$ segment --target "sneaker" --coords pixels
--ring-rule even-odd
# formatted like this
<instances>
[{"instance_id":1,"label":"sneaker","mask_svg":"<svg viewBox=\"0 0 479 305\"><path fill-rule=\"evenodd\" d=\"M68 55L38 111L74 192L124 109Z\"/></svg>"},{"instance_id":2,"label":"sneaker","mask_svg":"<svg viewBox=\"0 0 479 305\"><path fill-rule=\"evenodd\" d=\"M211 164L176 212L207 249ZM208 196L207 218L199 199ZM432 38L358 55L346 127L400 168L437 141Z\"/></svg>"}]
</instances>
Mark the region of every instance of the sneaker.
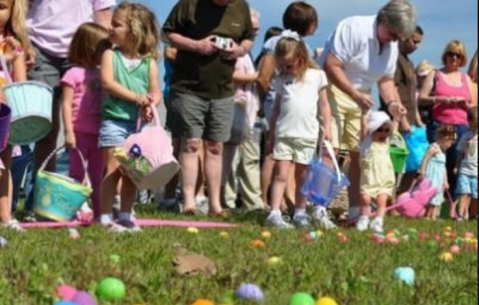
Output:
<instances>
[{"instance_id":1,"label":"sneaker","mask_svg":"<svg viewBox=\"0 0 479 305\"><path fill-rule=\"evenodd\" d=\"M196 197L195 202L196 200L196 209L203 215L207 215L209 211L209 202L208 198L207 198L203 196L199 197Z\"/></svg>"},{"instance_id":2,"label":"sneaker","mask_svg":"<svg viewBox=\"0 0 479 305\"><path fill-rule=\"evenodd\" d=\"M295 227L294 226L287 222L287 218L283 218L281 214L278 214L272 213L267 217L266 222L267 226L277 229L292 229Z\"/></svg>"},{"instance_id":3,"label":"sneaker","mask_svg":"<svg viewBox=\"0 0 479 305\"><path fill-rule=\"evenodd\" d=\"M320 227L326 230L333 230L337 229L337 227L331 219L330 219L326 209L316 208L313 214L313 219L318 223Z\"/></svg>"},{"instance_id":4,"label":"sneaker","mask_svg":"<svg viewBox=\"0 0 479 305\"><path fill-rule=\"evenodd\" d=\"M158 208L160 211L176 213L180 213L181 211L180 205L176 198L171 198L173 199L166 199L159 202Z\"/></svg>"},{"instance_id":5,"label":"sneaker","mask_svg":"<svg viewBox=\"0 0 479 305\"><path fill-rule=\"evenodd\" d=\"M311 227L311 223L312 219L309 215L305 214L300 214L302 215L295 215L293 218L293 223L296 228L301 229L305 229Z\"/></svg>"},{"instance_id":6,"label":"sneaker","mask_svg":"<svg viewBox=\"0 0 479 305\"><path fill-rule=\"evenodd\" d=\"M142 232L142 230L137 224L132 221L127 219L122 219L124 220L119 220L117 223L117 225L119 225L125 228L126 228L127 232L134 233Z\"/></svg>"},{"instance_id":7,"label":"sneaker","mask_svg":"<svg viewBox=\"0 0 479 305\"><path fill-rule=\"evenodd\" d=\"M22 233L27 231L19 225L21 224L15 219L13 219L6 223L2 223L0 226L6 229L8 229L16 231Z\"/></svg>"},{"instance_id":8,"label":"sneaker","mask_svg":"<svg viewBox=\"0 0 479 305\"><path fill-rule=\"evenodd\" d=\"M370 229L374 231L376 233L383 233L384 231L384 227L383 229L384 223L384 222L383 218L376 217L370 224Z\"/></svg>"},{"instance_id":9,"label":"sneaker","mask_svg":"<svg viewBox=\"0 0 479 305\"><path fill-rule=\"evenodd\" d=\"M26 222L30 223L34 223L38 221L36 214L32 211L28 212L27 213L23 218L23 221Z\"/></svg>"},{"instance_id":10,"label":"sneaker","mask_svg":"<svg viewBox=\"0 0 479 305\"><path fill-rule=\"evenodd\" d=\"M358 221L356 225L357 230L361 232L363 232L367 230L369 226L370 220L369 222L369 217L365 216L361 216Z\"/></svg>"}]
</instances>

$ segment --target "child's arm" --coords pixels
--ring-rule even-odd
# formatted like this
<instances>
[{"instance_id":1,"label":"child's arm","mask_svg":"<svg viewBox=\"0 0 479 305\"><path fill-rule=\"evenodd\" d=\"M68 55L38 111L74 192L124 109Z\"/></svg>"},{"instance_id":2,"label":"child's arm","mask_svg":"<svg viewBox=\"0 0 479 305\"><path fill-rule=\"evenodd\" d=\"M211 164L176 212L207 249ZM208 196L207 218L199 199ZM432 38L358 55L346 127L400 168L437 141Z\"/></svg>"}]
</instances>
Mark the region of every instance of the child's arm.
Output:
<instances>
[{"instance_id":1,"label":"child's arm","mask_svg":"<svg viewBox=\"0 0 479 305\"><path fill-rule=\"evenodd\" d=\"M450 188L450 186L448 180L448 176L447 169L445 166L444 171L444 180L443 187L444 191L448 191Z\"/></svg>"},{"instance_id":2,"label":"child's arm","mask_svg":"<svg viewBox=\"0 0 479 305\"><path fill-rule=\"evenodd\" d=\"M420 172L421 179L424 179L426 176L427 167L429 162L432 157L438 153L437 149L433 147L430 147L427 152L423 160L421 165Z\"/></svg>"},{"instance_id":3,"label":"child's arm","mask_svg":"<svg viewBox=\"0 0 479 305\"><path fill-rule=\"evenodd\" d=\"M240 72L234 72L233 77L233 81L234 81L236 85L242 85L252 83L257 81L258 77L258 72L249 74Z\"/></svg>"},{"instance_id":4,"label":"child's arm","mask_svg":"<svg viewBox=\"0 0 479 305\"><path fill-rule=\"evenodd\" d=\"M361 124L360 141L361 143L364 142L367 136L368 126L368 121L369 111L365 112L363 111L361 118Z\"/></svg>"},{"instance_id":5,"label":"child's arm","mask_svg":"<svg viewBox=\"0 0 479 305\"><path fill-rule=\"evenodd\" d=\"M149 93L152 94L152 98L151 102L155 105L161 104L162 100L162 94L160 85L159 80L159 76L158 65L156 61L152 59L150 63L149 82Z\"/></svg>"},{"instance_id":6,"label":"child's arm","mask_svg":"<svg viewBox=\"0 0 479 305\"><path fill-rule=\"evenodd\" d=\"M113 56L113 50L108 50L104 52L102 57L101 70L101 76L102 86L105 92L125 101L135 103L141 106L146 106L151 104L151 102L146 95L140 95L123 87L119 83L115 81L114 77Z\"/></svg>"},{"instance_id":7,"label":"child's arm","mask_svg":"<svg viewBox=\"0 0 479 305\"><path fill-rule=\"evenodd\" d=\"M319 112L322 118L323 128L323 140L328 141L332 141L331 118L331 109L328 98L327 92L325 88L322 88L319 93L320 97L318 105L319 107Z\"/></svg>"},{"instance_id":8,"label":"child's arm","mask_svg":"<svg viewBox=\"0 0 479 305\"><path fill-rule=\"evenodd\" d=\"M74 89L71 86L65 85L63 87L63 109L62 111L63 121L65 128L65 144L67 148L76 149L76 140L75 136L72 115L72 109L74 93Z\"/></svg>"}]
</instances>

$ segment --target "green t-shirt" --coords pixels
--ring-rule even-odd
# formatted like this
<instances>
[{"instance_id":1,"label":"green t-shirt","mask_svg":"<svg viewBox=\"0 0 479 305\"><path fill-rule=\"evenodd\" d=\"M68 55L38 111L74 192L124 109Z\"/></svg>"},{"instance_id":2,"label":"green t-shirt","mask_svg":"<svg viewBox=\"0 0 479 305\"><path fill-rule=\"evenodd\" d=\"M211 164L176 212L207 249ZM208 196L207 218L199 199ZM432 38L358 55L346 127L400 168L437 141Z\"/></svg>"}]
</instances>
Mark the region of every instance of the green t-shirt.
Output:
<instances>
[{"instance_id":1,"label":"green t-shirt","mask_svg":"<svg viewBox=\"0 0 479 305\"><path fill-rule=\"evenodd\" d=\"M225 6L219 6L211 0L180 0L171 13L163 27L163 31L167 33L176 33L194 40L200 40L212 35L233 39L236 43L240 43L244 40L254 40L254 32L251 22L249 7L244 0L232 0ZM224 60L218 53L208 57L197 53L179 50L171 83L172 90L201 97L207 99L220 99L234 96L234 85L232 77L236 60Z\"/></svg>"},{"instance_id":2,"label":"green t-shirt","mask_svg":"<svg viewBox=\"0 0 479 305\"><path fill-rule=\"evenodd\" d=\"M118 49L114 50L113 61L114 77L115 81L129 90L141 95L147 95L149 92L149 84L150 58L147 57L142 59L139 65L132 70L127 69L123 61L121 52ZM105 94L102 115L103 119L106 119L137 122L139 108L138 105L132 102L122 100L108 94Z\"/></svg>"}]
</instances>

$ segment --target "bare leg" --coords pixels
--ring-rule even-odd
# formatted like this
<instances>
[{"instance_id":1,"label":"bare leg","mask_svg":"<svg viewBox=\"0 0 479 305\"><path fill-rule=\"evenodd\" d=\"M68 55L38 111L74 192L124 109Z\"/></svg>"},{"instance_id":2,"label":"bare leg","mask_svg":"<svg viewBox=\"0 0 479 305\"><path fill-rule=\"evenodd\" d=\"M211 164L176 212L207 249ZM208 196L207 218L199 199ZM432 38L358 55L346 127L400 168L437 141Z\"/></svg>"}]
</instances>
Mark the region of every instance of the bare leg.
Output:
<instances>
[{"instance_id":1,"label":"bare leg","mask_svg":"<svg viewBox=\"0 0 479 305\"><path fill-rule=\"evenodd\" d=\"M182 142L180 162L182 167L181 175L183 186L182 184L184 199L184 211L191 211L195 210L196 206L195 197L197 180L198 178L198 167L199 151L201 147L201 139L183 139Z\"/></svg>"},{"instance_id":2,"label":"bare leg","mask_svg":"<svg viewBox=\"0 0 479 305\"><path fill-rule=\"evenodd\" d=\"M296 162L294 169L294 174L295 178L296 186L302 186L305 181L307 177L308 171L308 167L307 165L297 164ZM302 195L301 191L301 187L296 187L296 196L295 200L296 204L296 209L298 209L303 210L307 208L307 198Z\"/></svg>"},{"instance_id":3,"label":"bare leg","mask_svg":"<svg viewBox=\"0 0 479 305\"><path fill-rule=\"evenodd\" d=\"M114 156L114 148L104 148L103 151L104 157L106 164L106 172L101 184L101 214L103 215L112 213L112 206L114 199L115 195L117 194L117 190L121 175L119 168L120 166L118 162Z\"/></svg>"},{"instance_id":4,"label":"bare leg","mask_svg":"<svg viewBox=\"0 0 479 305\"><path fill-rule=\"evenodd\" d=\"M129 177L125 176L122 177L121 199L121 212L131 213L136 197L137 189L135 185L130 179Z\"/></svg>"},{"instance_id":5,"label":"bare leg","mask_svg":"<svg viewBox=\"0 0 479 305\"><path fill-rule=\"evenodd\" d=\"M390 196L388 195L382 194L377 197L378 211L378 217L383 218L385 217L386 213L387 204Z\"/></svg>"},{"instance_id":6,"label":"bare leg","mask_svg":"<svg viewBox=\"0 0 479 305\"><path fill-rule=\"evenodd\" d=\"M297 200L296 202L297 197L296 196L297 192L296 191L298 184L296 178L296 173L295 169L297 165L296 163L291 163L291 165L289 173L289 179L287 184L285 193L284 200L288 208L289 207L293 208L296 206ZM300 186L299 189L301 188Z\"/></svg>"},{"instance_id":7,"label":"bare leg","mask_svg":"<svg viewBox=\"0 0 479 305\"><path fill-rule=\"evenodd\" d=\"M289 179L289 173L291 162L289 161L276 161L276 171L273 180L272 188L271 193L271 209L274 211L280 210L286 187L286 185Z\"/></svg>"},{"instance_id":8,"label":"bare leg","mask_svg":"<svg viewBox=\"0 0 479 305\"><path fill-rule=\"evenodd\" d=\"M370 217L371 213L371 197L367 194L362 194L361 197L361 216L365 216Z\"/></svg>"},{"instance_id":9,"label":"bare leg","mask_svg":"<svg viewBox=\"0 0 479 305\"><path fill-rule=\"evenodd\" d=\"M202 140L200 144L202 144L201 145L198 152L199 152L198 157L198 169L199 167L198 173L198 177L196 186L196 190L195 197L206 197L206 190L205 192L206 180L205 162L206 154L206 149L204 141Z\"/></svg>"},{"instance_id":10,"label":"bare leg","mask_svg":"<svg viewBox=\"0 0 479 305\"><path fill-rule=\"evenodd\" d=\"M263 201L266 204L270 202L268 198L269 190L272 182L275 165L276 162L272 159L272 155L269 155L265 157L265 158L261 172L261 183L262 197Z\"/></svg>"},{"instance_id":11,"label":"bare leg","mask_svg":"<svg viewBox=\"0 0 479 305\"><path fill-rule=\"evenodd\" d=\"M8 145L1 155L2 161L6 169L0 171L0 223L6 223L12 220L11 210L13 189L11 174L10 167L11 169L11 157L12 151L11 146Z\"/></svg>"},{"instance_id":12,"label":"bare leg","mask_svg":"<svg viewBox=\"0 0 479 305\"><path fill-rule=\"evenodd\" d=\"M206 145L206 149L205 170L207 182L209 198L210 210L210 214L218 214L222 212L221 201L221 184L223 161L223 143L210 141L205 140L204 143Z\"/></svg>"},{"instance_id":13,"label":"bare leg","mask_svg":"<svg viewBox=\"0 0 479 305\"><path fill-rule=\"evenodd\" d=\"M471 196L469 195L464 195L466 194L459 196L459 211L458 216L461 218L466 220L469 219L469 210L471 202Z\"/></svg>"}]
</instances>

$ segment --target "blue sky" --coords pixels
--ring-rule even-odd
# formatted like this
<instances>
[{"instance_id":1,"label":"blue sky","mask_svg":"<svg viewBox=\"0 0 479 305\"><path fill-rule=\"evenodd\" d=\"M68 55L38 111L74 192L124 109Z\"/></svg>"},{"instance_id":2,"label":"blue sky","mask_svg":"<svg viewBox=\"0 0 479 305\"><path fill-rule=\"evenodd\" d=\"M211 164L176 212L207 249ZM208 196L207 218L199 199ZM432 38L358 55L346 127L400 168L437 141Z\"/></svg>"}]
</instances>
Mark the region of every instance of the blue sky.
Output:
<instances>
[{"instance_id":1,"label":"blue sky","mask_svg":"<svg viewBox=\"0 0 479 305\"><path fill-rule=\"evenodd\" d=\"M477 28L478 24L478 0L415 0L419 13L419 22L426 32L425 39L419 50L412 57L416 63L423 59L427 59L438 65L440 64L440 57L445 46L451 39L458 39L464 42L471 57L477 48L478 42ZM364 15L375 14L386 1L382 0L310 0L309 2L318 10L320 17L319 29L314 36L307 39L312 47L320 47L324 46L325 41L340 20L346 17L354 15ZM269 27L275 25L281 25L282 12L293 0L249 0L250 5L262 14L262 30L254 49L255 55L260 50L264 31ZM177 0L135 0L147 5L157 13L160 23L164 22Z\"/></svg>"}]
</instances>

